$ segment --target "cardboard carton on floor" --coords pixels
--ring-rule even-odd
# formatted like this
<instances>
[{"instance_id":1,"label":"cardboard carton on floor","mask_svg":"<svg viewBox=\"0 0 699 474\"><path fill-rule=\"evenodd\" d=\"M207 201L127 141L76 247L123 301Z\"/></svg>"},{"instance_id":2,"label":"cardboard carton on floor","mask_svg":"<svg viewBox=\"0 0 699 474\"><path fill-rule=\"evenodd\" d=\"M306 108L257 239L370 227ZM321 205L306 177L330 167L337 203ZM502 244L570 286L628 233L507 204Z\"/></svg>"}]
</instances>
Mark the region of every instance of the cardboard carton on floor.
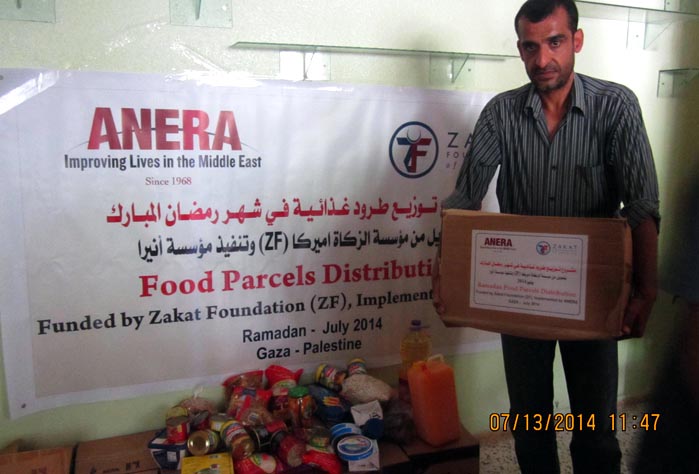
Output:
<instances>
[{"instance_id":1,"label":"cardboard carton on floor","mask_svg":"<svg viewBox=\"0 0 699 474\"><path fill-rule=\"evenodd\" d=\"M0 454L0 471L4 474L22 474L31 473L54 474L70 474L73 455L73 447L62 447L58 448L45 449L30 451L18 452L11 448L6 454Z\"/></svg>"},{"instance_id":2,"label":"cardboard carton on floor","mask_svg":"<svg viewBox=\"0 0 699 474\"><path fill-rule=\"evenodd\" d=\"M159 467L152 458L148 444L155 434L155 430L135 434L102 439L79 443L76 450L75 467L75 474L158 474Z\"/></svg>"},{"instance_id":3,"label":"cardboard carton on floor","mask_svg":"<svg viewBox=\"0 0 699 474\"><path fill-rule=\"evenodd\" d=\"M7 454L16 453L20 451L20 446L22 442L22 441L18 439L19 440L15 440L1 449L0 450L0 455Z\"/></svg>"},{"instance_id":4,"label":"cardboard carton on floor","mask_svg":"<svg viewBox=\"0 0 699 474\"><path fill-rule=\"evenodd\" d=\"M461 426L459 439L436 447L430 445L418 438L412 442L401 447L410 461L411 469L403 472L412 472L418 474L479 474L480 444L477 438Z\"/></svg>"},{"instance_id":5,"label":"cardboard carton on floor","mask_svg":"<svg viewBox=\"0 0 699 474\"><path fill-rule=\"evenodd\" d=\"M161 474L166 471L172 471L179 472L182 466L182 461L188 454L186 441L175 443L171 443L167 438L167 429L162 429L149 441L148 446L152 457L154 461L161 469Z\"/></svg>"},{"instance_id":6,"label":"cardboard carton on floor","mask_svg":"<svg viewBox=\"0 0 699 474\"><path fill-rule=\"evenodd\" d=\"M440 263L441 293L447 312L441 317L446 326L465 326L512 335L542 339L599 339L619 337L625 308L630 294L632 255L630 227L624 219L570 218L526 216L459 210L445 210L443 214Z\"/></svg>"},{"instance_id":7,"label":"cardboard carton on floor","mask_svg":"<svg viewBox=\"0 0 699 474\"><path fill-rule=\"evenodd\" d=\"M182 460L181 474L217 473L218 474L234 474L233 463L230 453L224 452L198 456L186 457Z\"/></svg>"}]
</instances>

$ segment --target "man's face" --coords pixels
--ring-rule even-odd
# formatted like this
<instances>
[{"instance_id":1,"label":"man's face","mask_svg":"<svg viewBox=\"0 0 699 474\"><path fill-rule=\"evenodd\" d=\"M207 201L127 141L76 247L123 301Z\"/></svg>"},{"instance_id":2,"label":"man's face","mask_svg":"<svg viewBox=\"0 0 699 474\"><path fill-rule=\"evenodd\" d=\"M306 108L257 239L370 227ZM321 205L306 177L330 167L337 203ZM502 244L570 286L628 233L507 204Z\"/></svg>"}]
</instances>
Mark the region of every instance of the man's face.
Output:
<instances>
[{"instance_id":1,"label":"man's face","mask_svg":"<svg viewBox=\"0 0 699 474\"><path fill-rule=\"evenodd\" d=\"M528 76L539 92L548 92L562 88L571 82L574 64L574 55L581 50L583 42L583 32L579 29L575 32L571 31L568 22L568 14L564 8L558 6L551 15L537 23L533 23L523 17L518 21L518 35L519 39L517 44L520 56L524 63Z\"/></svg>"}]
</instances>

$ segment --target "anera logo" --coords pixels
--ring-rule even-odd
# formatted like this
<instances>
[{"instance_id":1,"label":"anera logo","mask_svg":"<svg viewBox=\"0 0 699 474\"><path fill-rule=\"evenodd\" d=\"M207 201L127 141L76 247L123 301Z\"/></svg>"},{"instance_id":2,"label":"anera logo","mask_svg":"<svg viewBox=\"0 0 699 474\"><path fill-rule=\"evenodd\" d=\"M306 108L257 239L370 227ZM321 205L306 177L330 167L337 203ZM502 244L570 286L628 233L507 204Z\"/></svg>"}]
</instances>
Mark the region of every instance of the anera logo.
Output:
<instances>
[{"instance_id":1,"label":"anera logo","mask_svg":"<svg viewBox=\"0 0 699 474\"><path fill-rule=\"evenodd\" d=\"M394 169L403 176L412 179L421 177L430 172L436 163L438 155L438 141L432 129L424 123L413 121L403 124L396 130L391 139L389 147L389 155Z\"/></svg>"}]
</instances>

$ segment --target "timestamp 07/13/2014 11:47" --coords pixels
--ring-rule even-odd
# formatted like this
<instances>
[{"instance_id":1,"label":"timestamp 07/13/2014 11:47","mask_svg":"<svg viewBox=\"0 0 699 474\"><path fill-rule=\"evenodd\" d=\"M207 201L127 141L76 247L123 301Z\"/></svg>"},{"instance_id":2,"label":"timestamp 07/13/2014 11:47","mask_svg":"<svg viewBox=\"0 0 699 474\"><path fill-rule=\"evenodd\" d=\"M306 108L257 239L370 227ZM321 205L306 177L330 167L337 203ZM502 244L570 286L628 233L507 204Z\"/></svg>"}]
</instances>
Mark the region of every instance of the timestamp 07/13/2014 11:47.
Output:
<instances>
[{"instance_id":1,"label":"timestamp 07/13/2014 11:47","mask_svg":"<svg viewBox=\"0 0 699 474\"><path fill-rule=\"evenodd\" d=\"M569 413L527 414L490 413L490 432L511 430L542 431L552 430L557 431L573 431L594 430L599 428L594 414L586 415ZM660 413L646 413L638 415L632 415L621 413L608 415L611 431L619 431L636 430L653 431L657 430L660 417Z\"/></svg>"}]
</instances>

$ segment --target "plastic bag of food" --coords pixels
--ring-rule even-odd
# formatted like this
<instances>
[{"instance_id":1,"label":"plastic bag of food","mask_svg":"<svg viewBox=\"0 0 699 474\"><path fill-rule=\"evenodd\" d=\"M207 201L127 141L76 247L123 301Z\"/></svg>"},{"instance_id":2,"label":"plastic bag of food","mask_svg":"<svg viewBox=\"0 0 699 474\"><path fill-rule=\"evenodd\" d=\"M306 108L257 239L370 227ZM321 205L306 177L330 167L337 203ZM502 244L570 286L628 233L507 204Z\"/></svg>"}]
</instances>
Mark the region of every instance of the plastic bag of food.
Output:
<instances>
[{"instance_id":1,"label":"plastic bag of food","mask_svg":"<svg viewBox=\"0 0 699 474\"><path fill-rule=\"evenodd\" d=\"M204 388L198 387L194 391L192 397L187 398L179 402L178 406L185 408L187 410L188 416L193 417L203 412L207 412L211 414L219 412L216 405L212 400L202 397L201 394Z\"/></svg>"},{"instance_id":2,"label":"plastic bag of food","mask_svg":"<svg viewBox=\"0 0 699 474\"><path fill-rule=\"evenodd\" d=\"M350 418L351 403L340 395L338 392L329 389L317 384L311 384L307 386L310 394L315 402L315 415L326 423L338 423L346 420Z\"/></svg>"},{"instance_id":3,"label":"plastic bag of food","mask_svg":"<svg viewBox=\"0 0 699 474\"><path fill-rule=\"evenodd\" d=\"M266 410L272 394L269 390L258 388L254 388L238 386L234 388L231 394L226 412L229 415L241 421L239 417L243 411L252 408L262 409Z\"/></svg>"},{"instance_id":4,"label":"plastic bag of food","mask_svg":"<svg viewBox=\"0 0 699 474\"><path fill-rule=\"evenodd\" d=\"M393 398L387 405L384 411L383 420L384 424L383 431L383 438L393 441L399 444L408 444L414 440L416 436L416 430L412 414L412 410L410 404L397 398Z\"/></svg>"},{"instance_id":5,"label":"plastic bag of food","mask_svg":"<svg viewBox=\"0 0 699 474\"><path fill-rule=\"evenodd\" d=\"M267 424L275 421L274 415L267 409L257 404L253 404L245 407L237 411L236 419L246 426L258 426Z\"/></svg>"},{"instance_id":6,"label":"plastic bag of food","mask_svg":"<svg viewBox=\"0 0 699 474\"><path fill-rule=\"evenodd\" d=\"M254 453L250 456L239 460L234 460L234 472L237 474L276 474L282 472L283 466L273 455L266 453Z\"/></svg>"},{"instance_id":7,"label":"plastic bag of food","mask_svg":"<svg viewBox=\"0 0 699 474\"><path fill-rule=\"evenodd\" d=\"M352 404L361 404L376 400L380 402L388 402L392 397L395 391L388 384L379 379L368 374L363 374L359 373L348 377L344 380L340 394Z\"/></svg>"},{"instance_id":8,"label":"plastic bag of food","mask_svg":"<svg viewBox=\"0 0 699 474\"><path fill-rule=\"evenodd\" d=\"M263 376L264 374L262 370L256 370L229 376L222 384L225 390L226 399L229 399L235 387L260 388L264 388L263 383Z\"/></svg>"},{"instance_id":9,"label":"plastic bag of food","mask_svg":"<svg viewBox=\"0 0 699 474\"><path fill-rule=\"evenodd\" d=\"M342 463L338 457L334 453L330 452L313 449L307 450L302 459L304 464L309 464L318 468L328 474L342 474Z\"/></svg>"},{"instance_id":10,"label":"plastic bag of food","mask_svg":"<svg viewBox=\"0 0 699 474\"><path fill-rule=\"evenodd\" d=\"M264 371L268 382L268 389L274 391L283 388L291 388L297 385L300 378L303 372L303 370L292 371L285 367L277 365L271 365Z\"/></svg>"},{"instance_id":11,"label":"plastic bag of food","mask_svg":"<svg viewBox=\"0 0 699 474\"><path fill-rule=\"evenodd\" d=\"M264 371L268 382L268 388L272 391L272 395L269 406L270 411L274 417L287 421L290 420L291 414L289 407L289 390L297 386L303 370L291 371L290 369L277 365L271 365Z\"/></svg>"}]
</instances>

